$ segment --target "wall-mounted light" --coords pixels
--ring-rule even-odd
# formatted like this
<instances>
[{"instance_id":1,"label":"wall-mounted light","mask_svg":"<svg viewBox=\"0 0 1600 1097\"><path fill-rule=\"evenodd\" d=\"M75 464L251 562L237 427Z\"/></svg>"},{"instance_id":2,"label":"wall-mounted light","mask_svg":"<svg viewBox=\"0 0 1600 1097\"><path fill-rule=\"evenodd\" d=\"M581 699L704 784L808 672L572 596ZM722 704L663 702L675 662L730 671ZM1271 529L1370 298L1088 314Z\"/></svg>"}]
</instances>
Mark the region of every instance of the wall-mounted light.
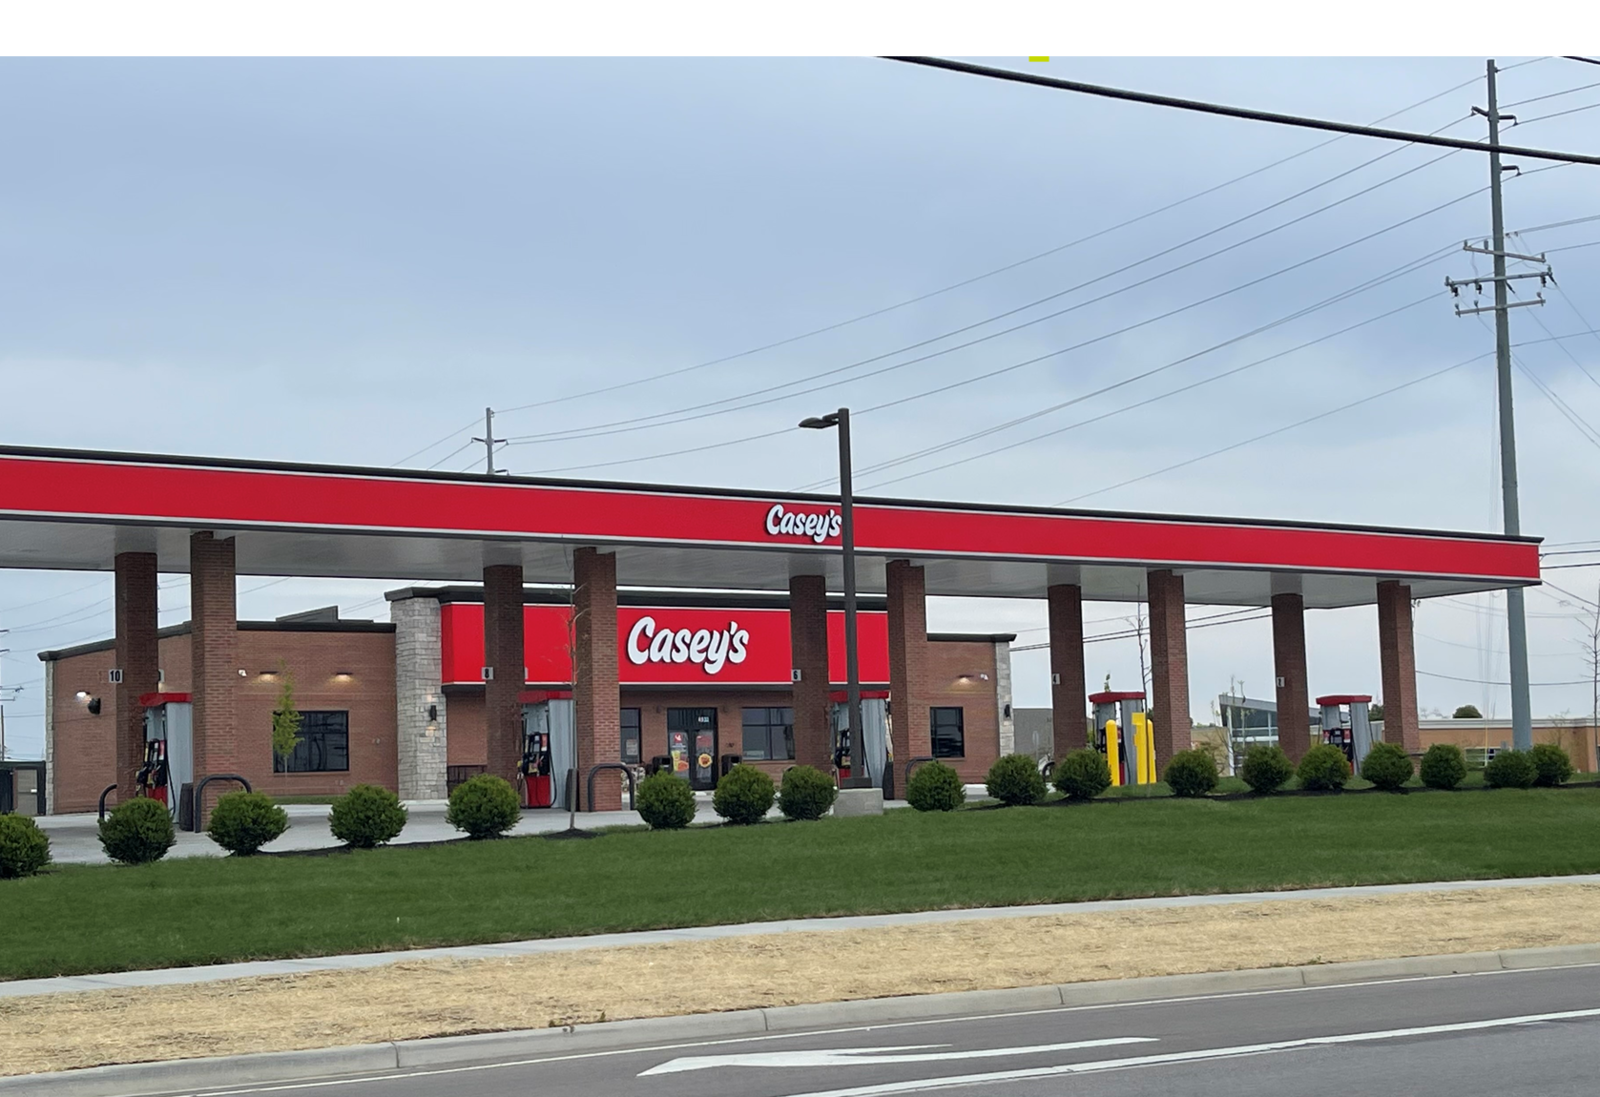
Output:
<instances>
[{"instance_id":1,"label":"wall-mounted light","mask_svg":"<svg viewBox=\"0 0 1600 1097\"><path fill-rule=\"evenodd\" d=\"M352 672L345 670L337 670L333 676L336 681L349 681L352 677Z\"/></svg>"},{"instance_id":2,"label":"wall-mounted light","mask_svg":"<svg viewBox=\"0 0 1600 1097\"><path fill-rule=\"evenodd\" d=\"M259 678L264 680L271 681L276 680L278 672L274 670L262 670L257 672ZM241 675L245 673L241 670Z\"/></svg>"},{"instance_id":3,"label":"wall-mounted light","mask_svg":"<svg viewBox=\"0 0 1600 1097\"><path fill-rule=\"evenodd\" d=\"M427 715L429 723L436 723L438 718L437 705L435 704L430 704L427 709Z\"/></svg>"},{"instance_id":4,"label":"wall-mounted light","mask_svg":"<svg viewBox=\"0 0 1600 1097\"><path fill-rule=\"evenodd\" d=\"M81 703L87 702L91 698L91 694L84 690L77 690L74 696L76 700Z\"/></svg>"}]
</instances>

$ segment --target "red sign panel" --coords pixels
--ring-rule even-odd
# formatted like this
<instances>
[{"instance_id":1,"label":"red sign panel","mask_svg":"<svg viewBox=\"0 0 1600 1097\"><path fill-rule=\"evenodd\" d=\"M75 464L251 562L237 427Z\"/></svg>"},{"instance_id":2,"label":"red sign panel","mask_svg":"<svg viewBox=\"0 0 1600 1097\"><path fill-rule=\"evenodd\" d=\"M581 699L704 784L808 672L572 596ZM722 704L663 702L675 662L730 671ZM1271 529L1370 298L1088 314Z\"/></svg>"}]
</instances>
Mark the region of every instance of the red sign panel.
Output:
<instances>
[{"instance_id":1,"label":"red sign panel","mask_svg":"<svg viewBox=\"0 0 1600 1097\"><path fill-rule=\"evenodd\" d=\"M692 685L788 685L792 680L789 612L782 609L731 609L620 607L618 611L618 666L623 685L653 684ZM570 606L561 605L524 606L524 657L528 683L557 684L571 682ZM452 602L441 605L442 681L447 684L480 683L484 656L483 605ZM858 615L860 675L864 683L888 683L888 640L886 612L863 612ZM830 677L835 684L846 681L843 611L828 614Z\"/></svg>"}]
</instances>

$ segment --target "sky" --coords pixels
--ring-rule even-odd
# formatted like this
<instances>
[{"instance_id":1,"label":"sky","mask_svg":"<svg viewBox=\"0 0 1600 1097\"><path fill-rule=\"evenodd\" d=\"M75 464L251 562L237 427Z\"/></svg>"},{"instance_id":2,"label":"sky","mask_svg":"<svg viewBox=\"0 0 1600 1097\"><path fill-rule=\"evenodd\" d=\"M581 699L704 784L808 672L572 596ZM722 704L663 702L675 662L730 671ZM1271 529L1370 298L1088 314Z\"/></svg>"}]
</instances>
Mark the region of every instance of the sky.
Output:
<instances>
[{"instance_id":1,"label":"sky","mask_svg":"<svg viewBox=\"0 0 1600 1097\"><path fill-rule=\"evenodd\" d=\"M832 442L793 424L843 404L854 409L857 491L907 497L1499 531L1493 334L1482 318L1456 316L1444 281L1489 270L1462 242L1489 232L1486 156L1164 110L862 58L765 60L29 60L0 60L0 355L5 443L462 470L482 468L482 408L497 408L498 463L512 472L781 490L834 487ZM1558 553L1600 547L1600 245L1596 168L1516 160L1504 188L1511 250L1547 254L1557 280L1544 305L1511 313L1523 528ZM1483 138L1484 59L1132 59L987 60L1067 78L1470 139ZM14 757L42 750L41 650L111 636L109 576L3 571L0 602L8 745ZM1487 596L1426 602L1415 617L1423 710L1509 714L1502 599ZM1554 569L1528 600L1534 715L1588 714L1594 702L1582 640L1600 590L1600 567ZM1599 68L1560 58L1503 58L1499 85L1510 143L1600 152ZM1190 686L1197 720L1229 689L1273 695L1269 623L1249 620L1190 632ZM1307 614L1311 692L1380 692L1375 612L1369 608ZM240 616L259 619L336 602L348 616L384 618L383 583L241 578ZM1044 642L1043 603L946 599L929 605L931 629L1018 632L1018 647ZM1090 683L1139 681L1138 645L1122 638L1089 645ZM1016 704L1049 704L1047 652L1014 655ZM1124 632L1133 607L1090 604L1089 635ZM187 579L163 578L162 624L186 619Z\"/></svg>"}]
</instances>

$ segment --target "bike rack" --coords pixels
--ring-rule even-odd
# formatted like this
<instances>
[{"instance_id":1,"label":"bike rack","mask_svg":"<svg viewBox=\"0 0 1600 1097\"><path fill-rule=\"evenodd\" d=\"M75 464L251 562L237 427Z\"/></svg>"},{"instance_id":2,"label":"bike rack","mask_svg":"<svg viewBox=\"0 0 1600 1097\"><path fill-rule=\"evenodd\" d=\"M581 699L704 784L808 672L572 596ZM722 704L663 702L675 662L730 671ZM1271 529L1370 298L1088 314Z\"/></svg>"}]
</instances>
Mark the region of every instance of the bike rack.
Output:
<instances>
[{"instance_id":1,"label":"bike rack","mask_svg":"<svg viewBox=\"0 0 1600 1097\"><path fill-rule=\"evenodd\" d=\"M592 806L594 801L594 778L600 771L619 771L625 774L627 778L629 811L635 810L635 778L631 768L621 763L601 763L594 766L589 770L587 778L587 798L586 802L589 806L587 810L594 810ZM576 771L568 771L575 774Z\"/></svg>"},{"instance_id":2,"label":"bike rack","mask_svg":"<svg viewBox=\"0 0 1600 1097\"><path fill-rule=\"evenodd\" d=\"M910 758L906 763L905 774L905 778L908 788L910 782L912 771L916 766L927 763L936 761L935 757L929 756Z\"/></svg>"},{"instance_id":3,"label":"bike rack","mask_svg":"<svg viewBox=\"0 0 1600 1097\"><path fill-rule=\"evenodd\" d=\"M194 797L193 824L191 832L199 833L201 829L200 823L203 816L203 794L206 787L210 782L218 780L227 780L236 781L242 785L246 793L253 791L249 781L241 775L233 774L215 774L203 778L195 787Z\"/></svg>"},{"instance_id":4,"label":"bike rack","mask_svg":"<svg viewBox=\"0 0 1600 1097\"><path fill-rule=\"evenodd\" d=\"M114 783L106 787L99 796L98 807L98 817L99 821L104 821L106 814L106 799L109 793L117 789L118 785Z\"/></svg>"}]
</instances>

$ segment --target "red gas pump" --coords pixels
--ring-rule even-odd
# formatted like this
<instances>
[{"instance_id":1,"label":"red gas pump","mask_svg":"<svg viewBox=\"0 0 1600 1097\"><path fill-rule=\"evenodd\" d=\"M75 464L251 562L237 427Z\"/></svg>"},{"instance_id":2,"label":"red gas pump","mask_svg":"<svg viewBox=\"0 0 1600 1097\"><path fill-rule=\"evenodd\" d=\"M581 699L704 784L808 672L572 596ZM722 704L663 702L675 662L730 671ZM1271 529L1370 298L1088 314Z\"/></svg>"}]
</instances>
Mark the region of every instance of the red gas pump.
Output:
<instances>
[{"instance_id":1,"label":"red gas pump","mask_svg":"<svg viewBox=\"0 0 1600 1097\"><path fill-rule=\"evenodd\" d=\"M519 767L519 773L523 787L523 806L531 808L547 808L554 804L554 791L551 773L551 753L549 732L525 732L524 741L525 748Z\"/></svg>"},{"instance_id":2,"label":"red gas pump","mask_svg":"<svg viewBox=\"0 0 1600 1097\"><path fill-rule=\"evenodd\" d=\"M170 783L170 770L166 756L166 742L162 740L147 740L144 760L136 775L137 795L154 799L170 807L169 789Z\"/></svg>"},{"instance_id":3,"label":"red gas pump","mask_svg":"<svg viewBox=\"0 0 1600 1097\"><path fill-rule=\"evenodd\" d=\"M851 777L851 753L850 730L846 727L840 729L837 734L837 744L833 759L838 781L841 785Z\"/></svg>"}]
</instances>

